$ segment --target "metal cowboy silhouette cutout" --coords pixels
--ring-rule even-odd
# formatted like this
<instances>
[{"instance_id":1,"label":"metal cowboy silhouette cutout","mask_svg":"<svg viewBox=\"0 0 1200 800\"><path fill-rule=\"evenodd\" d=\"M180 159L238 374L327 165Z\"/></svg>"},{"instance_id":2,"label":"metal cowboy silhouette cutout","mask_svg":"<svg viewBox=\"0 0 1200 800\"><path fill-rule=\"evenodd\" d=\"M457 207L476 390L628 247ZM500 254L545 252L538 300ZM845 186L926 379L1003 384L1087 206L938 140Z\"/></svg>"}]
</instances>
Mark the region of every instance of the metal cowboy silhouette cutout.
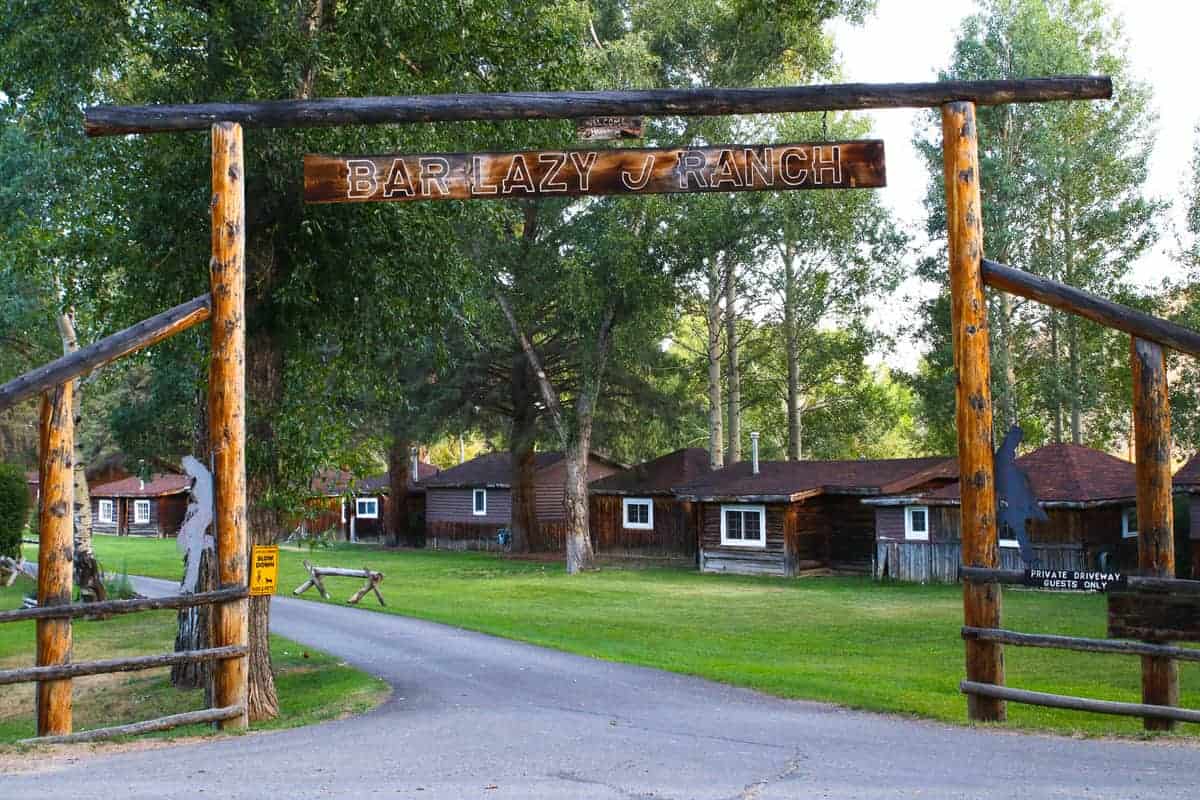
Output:
<instances>
[{"instance_id":1,"label":"metal cowboy silhouette cutout","mask_svg":"<svg viewBox=\"0 0 1200 800\"><path fill-rule=\"evenodd\" d=\"M1016 463L1016 448L1023 438L1023 430L1018 426L1013 424L995 454L994 461L998 530L1007 527L1019 545L1021 558L1026 567L1033 567L1037 563L1026 528L1027 520L1047 521L1048 517L1037 501L1027 475Z\"/></svg>"}]
</instances>

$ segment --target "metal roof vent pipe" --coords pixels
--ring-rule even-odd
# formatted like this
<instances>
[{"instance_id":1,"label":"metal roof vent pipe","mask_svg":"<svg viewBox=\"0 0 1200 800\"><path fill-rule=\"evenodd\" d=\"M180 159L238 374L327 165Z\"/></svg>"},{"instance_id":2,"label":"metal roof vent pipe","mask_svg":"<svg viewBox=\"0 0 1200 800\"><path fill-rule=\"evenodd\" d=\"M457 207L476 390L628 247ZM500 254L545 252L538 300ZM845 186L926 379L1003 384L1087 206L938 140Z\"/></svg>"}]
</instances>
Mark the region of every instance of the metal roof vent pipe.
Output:
<instances>
[{"instance_id":1,"label":"metal roof vent pipe","mask_svg":"<svg viewBox=\"0 0 1200 800\"><path fill-rule=\"evenodd\" d=\"M411 461L410 470L410 483L414 483L419 481L419 451L417 447L411 447L410 450Z\"/></svg>"},{"instance_id":2,"label":"metal roof vent pipe","mask_svg":"<svg viewBox=\"0 0 1200 800\"><path fill-rule=\"evenodd\" d=\"M759 432L755 431L750 433L751 443L752 474L759 475Z\"/></svg>"}]
</instances>

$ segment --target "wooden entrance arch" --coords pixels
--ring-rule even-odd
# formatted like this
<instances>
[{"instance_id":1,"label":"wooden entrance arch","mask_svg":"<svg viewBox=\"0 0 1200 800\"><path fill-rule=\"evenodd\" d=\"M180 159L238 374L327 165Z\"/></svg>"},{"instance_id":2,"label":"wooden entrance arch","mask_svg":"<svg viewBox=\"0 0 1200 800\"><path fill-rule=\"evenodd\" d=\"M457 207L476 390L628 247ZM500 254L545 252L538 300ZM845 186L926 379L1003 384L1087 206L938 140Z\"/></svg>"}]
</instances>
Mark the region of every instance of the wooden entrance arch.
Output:
<instances>
[{"instance_id":1,"label":"wooden entrance arch","mask_svg":"<svg viewBox=\"0 0 1200 800\"><path fill-rule=\"evenodd\" d=\"M205 712L231 726L245 725L246 565L245 460L243 127L290 127L639 116L704 116L898 108L939 108L942 115L957 406L958 450L962 479L962 520L966 678L962 685L972 720L1004 720L1006 699L1062 705L1061 699L1004 687L1003 644L1031 644L1001 627L1001 584L1014 579L998 570L985 285L1047 303L1133 335L1139 520L1144 588L1195 589L1200 582L1173 581L1168 430L1163 345L1200 357L1200 334L1074 289L984 260L976 118L976 106L1111 98L1111 81L1100 76L880 85L856 84L747 89L711 89L452 95L89 108L84 125L89 136L211 131L213 175L212 292L0 387L0 410L45 391L43 455L43 569L36 612L2 612L0 621L31 618L63 620L96 612L97 608L69 605L71 572L56 567L56 552L70 545L70 524L59 512L71 484L63 478L72 430L62 420L63 397L72 378L102 363L158 341L211 316L213 353L209 400L216 460L217 532L221 589L202 600L219 604L216 657L216 709ZM1173 659L1182 649L1161 645L1041 636L1065 641L1046 645L1140 654L1144 659L1144 704L1091 704L1087 710L1144 715L1150 727L1198 713L1172 708L1179 695ZM70 733L69 677L109 670L95 664L65 664L70 622L39 627L38 668L0 673L0 683L37 679L47 714L39 714L39 735ZM120 610L136 610L149 601L126 601ZM394 199L413 199L398 182Z\"/></svg>"}]
</instances>

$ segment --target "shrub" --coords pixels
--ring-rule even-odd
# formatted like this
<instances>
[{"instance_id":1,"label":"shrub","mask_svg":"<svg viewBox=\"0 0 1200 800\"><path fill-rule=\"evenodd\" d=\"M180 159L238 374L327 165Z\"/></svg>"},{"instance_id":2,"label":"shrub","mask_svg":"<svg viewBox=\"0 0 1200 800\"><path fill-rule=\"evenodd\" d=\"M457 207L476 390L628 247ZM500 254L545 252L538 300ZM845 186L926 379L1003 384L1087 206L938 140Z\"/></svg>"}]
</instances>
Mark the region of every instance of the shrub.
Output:
<instances>
[{"instance_id":1,"label":"shrub","mask_svg":"<svg viewBox=\"0 0 1200 800\"><path fill-rule=\"evenodd\" d=\"M31 504L24 471L19 466L8 464L0 464L0 555L15 558L19 555L22 537L30 516Z\"/></svg>"},{"instance_id":2,"label":"shrub","mask_svg":"<svg viewBox=\"0 0 1200 800\"><path fill-rule=\"evenodd\" d=\"M122 561L122 567L120 572L116 574L107 574L104 581L107 600L123 599L131 599L139 597L129 577L126 563Z\"/></svg>"}]
</instances>

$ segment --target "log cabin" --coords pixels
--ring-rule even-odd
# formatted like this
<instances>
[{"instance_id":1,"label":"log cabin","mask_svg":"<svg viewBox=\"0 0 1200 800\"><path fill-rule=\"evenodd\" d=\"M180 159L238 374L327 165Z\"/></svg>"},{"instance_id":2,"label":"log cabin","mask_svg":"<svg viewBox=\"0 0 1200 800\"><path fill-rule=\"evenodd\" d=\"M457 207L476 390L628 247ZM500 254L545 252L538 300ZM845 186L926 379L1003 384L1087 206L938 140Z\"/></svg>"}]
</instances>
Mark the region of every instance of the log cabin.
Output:
<instances>
[{"instance_id":1,"label":"log cabin","mask_svg":"<svg viewBox=\"0 0 1200 800\"><path fill-rule=\"evenodd\" d=\"M308 530L319 532L334 530L339 539L354 542L366 539L381 539L389 535L388 524L390 509L390 476L387 471L361 480L346 470L332 469L319 472L310 483L310 496L305 502L308 512L303 523ZM414 458L412 470L418 479L409 483L405 512L409 517L409 524L423 530L425 503L425 481L439 473L439 468Z\"/></svg>"},{"instance_id":2,"label":"log cabin","mask_svg":"<svg viewBox=\"0 0 1200 800\"><path fill-rule=\"evenodd\" d=\"M426 481L426 503L425 524L426 546L438 549L504 550L497 534L511 525L513 462L509 452L495 452L482 455L442 472ZM566 475L566 464L561 451L535 454L535 503L539 529L529 533L530 551L557 552L565 547L564 483ZM594 453L589 456L587 479L590 483L625 468L622 464Z\"/></svg>"},{"instance_id":3,"label":"log cabin","mask_svg":"<svg viewBox=\"0 0 1200 800\"><path fill-rule=\"evenodd\" d=\"M699 447L679 450L594 481L589 485L589 527L595 554L611 558L652 558L678 560L694 563L697 555L698 533L694 503L676 497L674 488L692 482L711 473L708 451Z\"/></svg>"},{"instance_id":4,"label":"log cabin","mask_svg":"<svg viewBox=\"0 0 1200 800\"><path fill-rule=\"evenodd\" d=\"M1182 575L1190 574L1192 580L1200 580L1200 498L1200 452L1190 458L1173 477L1173 487L1176 498L1176 555L1177 571Z\"/></svg>"},{"instance_id":5,"label":"log cabin","mask_svg":"<svg viewBox=\"0 0 1200 800\"><path fill-rule=\"evenodd\" d=\"M874 548L874 513L860 502L864 496L880 494L883 486L947 462L945 457L877 460L830 461L765 461L759 464L755 454L750 461L733 464L676 490L677 497L697 504L700 570L704 572L790 576L869 572Z\"/></svg>"},{"instance_id":6,"label":"log cabin","mask_svg":"<svg viewBox=\"0 0 1200 800\"><path fill-rule=\"evenodd\" d=\"M93 533L104 534L172 537L177 535L186 513L192 478L186 474L154 473L148 481L132 476L95 486L91 490Z\"/></svg>"},{"instance_id":7,"label":"log cabin","mask_svg":"<svg viewBox=\"0 0 1200 800\"><path fill-rule=\"evenodd\" d=\"M1073 444L1055 444L1042 447L1016 459L1049 520L1027 522L1027 532L1040 567L1050 569L1127 571L1137 566L1136 480L1134 464L1095 449ZM885 496L863 499L864 504L875 509L876 552L875 577L918 582L956 582L961 561L959 484L956 479L937 487L936 480L921 486L895 487ZM1000 567L1007 569L1024 569L1015 534L1006 528L1000 530Z\"/></svg>"}]
</instances>

